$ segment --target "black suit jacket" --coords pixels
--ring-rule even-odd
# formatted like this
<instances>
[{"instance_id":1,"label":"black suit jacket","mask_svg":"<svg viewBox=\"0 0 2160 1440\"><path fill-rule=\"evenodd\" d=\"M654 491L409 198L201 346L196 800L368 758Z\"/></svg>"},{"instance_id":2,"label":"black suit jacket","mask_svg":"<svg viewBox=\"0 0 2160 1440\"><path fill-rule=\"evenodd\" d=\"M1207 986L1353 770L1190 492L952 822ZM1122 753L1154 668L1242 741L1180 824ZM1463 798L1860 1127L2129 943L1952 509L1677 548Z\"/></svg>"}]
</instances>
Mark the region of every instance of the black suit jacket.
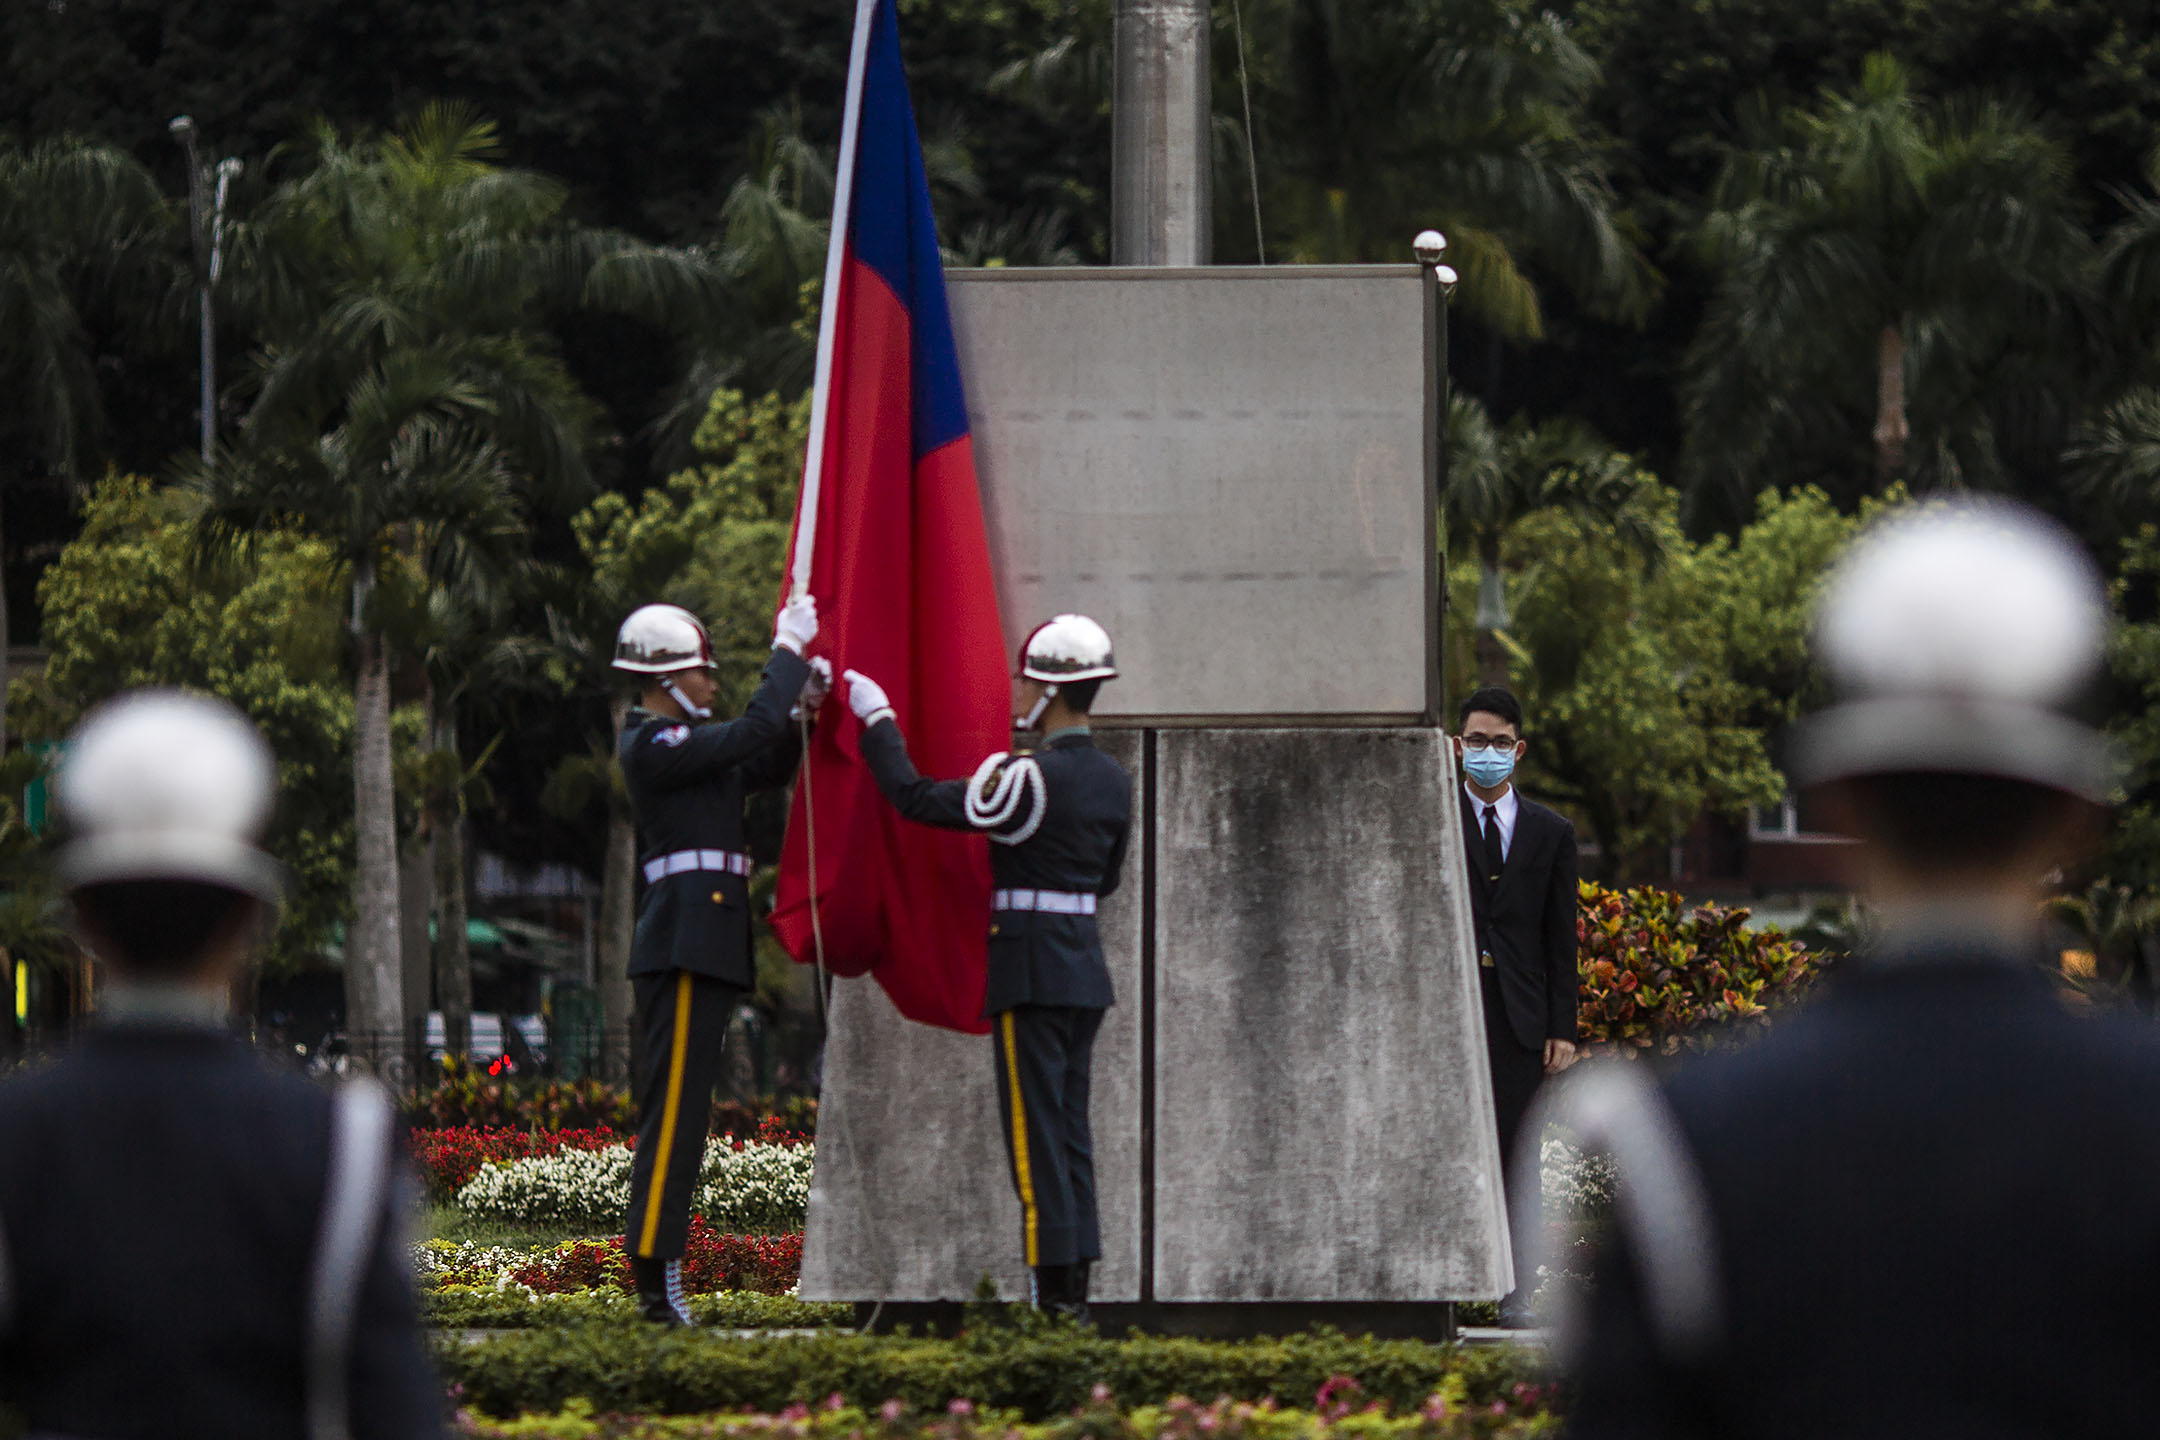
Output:
<instances>
[{"instance_id":1,"label":"black suit jacket","mask_svg":"<svg viewBox=\"0 0 2160 1440\"><path fill-rule=\"evenodd\" d=\"M1578 860L1575 834L1569 820L1517 792L1519 810L1512 844L1497 885L1488 880L1482 860L1485 853L1478 815L1466 793L1459 791L1470 872L1470 891L1476 944L1480 955L1493 957L1513 1037L1524 1047L1541 1051L1546 1038L1574 1041L1578 1033Z\"/></svg>"},{"instance_id":2,"label":"black suit jacket","mask_svg":"<svg viewBox=\"0 0 2160 1440\"><path fill-rule=\"evenodd\" d=\"M745 792L784 785L793 776L800 754L800 736L788 715L810 673L807 663L786 647L776 647L744 715L731 721L687 724L634 709L623 729L618 756L641 835L640 861L682 850L708 849L745 853L744 800ZM667 876L644 888L628 970L631 975L684 970L750 989L755 979L747 877L695 870Z\"/></svg>"},{"instance_id":3,"label":"black suit jacket","mask_svg":"<svg viewBox=\"0 0 2160 1440\"><path fill-rule=\"evenodd\" d=\"M11 1282L0 1293L0 1398L21 1410L29 1432L125 1440L215 1436L238 1440L299 1440L309 1432L303 1417L310 1275L318 1247L333 1119L330 1092L213 1030L133 1024L95 1027L59 1061L0 1083L0 1247ZM442 1433L442 1400L415 1320L410 1261L394 1224L382 1224L359 1298L348 1387L354 1440L413 1440Z\"/></svg>"},{"instance_id":4,"label":"black suit jacket","mask_svg":"<svg viewBox=\"0 0 2160 1440\"><path fill-rule=\"evenodd\" d=\"M1082 731L1063 734L1014 763L1033 764L1042 775L1044 802L1039 816L1025 803L1005 822L989 829L993 883L998 889L1033 889L1109 896L1118 886L1128 842L1133 787L1129 775ZM986 1016L1027 1004L1106 1008L1115 1002L1095 916L1006 910L990 917ZM927 780L915 770L896 722L886 718L864 732L860 749L881 791L907 819L943 828L981 831L966 813L967 780Z\"/></svg>"},{"instance_id":5,"label":"black suit jacket","mask_svg":"<svg viewBox=\"0 0 2160 1440\"><path fill-rule=\"evenodd\" d=\"M1743 1050L1681 1066L1662 1087L1708 1200L1725 1320L1713 1352L1684 1362L1664 1355L1648 1338L1632 1256L1611 1251L1600 1261L1574 1435L1581 1437L2113 1437L2153 1433L2160 1410L2160 1217L2160 1035L2148 1020L2070 1012L2033 955L1986 958L1964 946L1954 959L1893 964L1856 960L1825 983L1822 993Z\"/></svg>"}]
</instances>

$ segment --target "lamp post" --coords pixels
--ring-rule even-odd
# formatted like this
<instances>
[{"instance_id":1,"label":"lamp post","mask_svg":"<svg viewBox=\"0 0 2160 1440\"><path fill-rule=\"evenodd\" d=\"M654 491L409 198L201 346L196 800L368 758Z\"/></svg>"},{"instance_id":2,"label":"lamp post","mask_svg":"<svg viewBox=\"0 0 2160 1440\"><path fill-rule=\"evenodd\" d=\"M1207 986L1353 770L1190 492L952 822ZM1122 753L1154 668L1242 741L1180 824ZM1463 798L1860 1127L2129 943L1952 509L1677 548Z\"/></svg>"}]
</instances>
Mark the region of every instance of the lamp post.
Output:
<instances>
[{"instance_id":1,"label":"lamp post","mask_svg":"<svg viewBox=\"0 0 2160 1440\"><path fill-rule=\"evenodd\" d=\"M169 122L169 131L182 146L187 160L191 240L199 288L200 448L203 463L210 462L215 438L215 328L213 288L221 272L225 226L225 211L231 182L242 172L242 161L229 157L219 161L213 172L199 161L197 147L198 129L190 116L181 115Z\"/></svg>"}]
</instances>

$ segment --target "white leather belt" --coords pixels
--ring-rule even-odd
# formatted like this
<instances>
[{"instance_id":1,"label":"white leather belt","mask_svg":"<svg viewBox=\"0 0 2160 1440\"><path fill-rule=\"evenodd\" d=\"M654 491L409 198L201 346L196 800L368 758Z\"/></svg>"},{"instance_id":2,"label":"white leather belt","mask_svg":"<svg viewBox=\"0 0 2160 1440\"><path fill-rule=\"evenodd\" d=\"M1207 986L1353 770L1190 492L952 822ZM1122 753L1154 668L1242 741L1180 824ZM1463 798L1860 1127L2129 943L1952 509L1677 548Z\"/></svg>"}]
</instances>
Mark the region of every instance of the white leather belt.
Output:
<instances>
[{"instance_id":1,"label":"white leather belt","mask_svg":"<svg viewBox=\"0 0 2160 1440\"><path fill-rule=\"evenodd\" d=\"M993 892L993 909L1000 911L1021 911L1073 915L1094 915L1097 911L1098 898L1095 894L1023 889L1010 889Z\"/></svg>"},{"instance_id":2,"label":"white leather belt","mask_svg":"<svg viewBox=\"0 0 2160 1440\"><path fill-rule=\"evenodd\" d=\"M643 872L647 883L654 883L669 875L697 872L721 872L747 877L753 868L753 860L749 854L719 850L683 850L658 856L644 863Z\"/></svg>"}]
</instances>

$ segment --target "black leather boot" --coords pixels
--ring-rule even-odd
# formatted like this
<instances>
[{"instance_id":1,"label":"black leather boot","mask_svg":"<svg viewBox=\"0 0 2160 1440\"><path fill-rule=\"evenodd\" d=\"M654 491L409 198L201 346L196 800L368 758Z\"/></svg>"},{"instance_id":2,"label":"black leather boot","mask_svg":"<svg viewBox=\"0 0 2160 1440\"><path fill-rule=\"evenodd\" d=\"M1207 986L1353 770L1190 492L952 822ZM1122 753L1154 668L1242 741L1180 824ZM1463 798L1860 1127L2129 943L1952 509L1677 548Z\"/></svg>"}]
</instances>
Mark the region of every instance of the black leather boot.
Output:
<instances>
[{"instance_id":1,"label":"black leather boot","mask_svg":"<svg viewBox=\"0 0 2160 1440\"><path fill-rule=\"evenodd\" d=\"M1035 1307L1047 1313L1054 1313L1061 1302L1067 1283L1066 1273L1069 1267L1062 1265L1038 1265L1033 1268L1033 1291L1032 1300Z\"/></svg>"},{"instance_id":2,"label":"black leather boot","mask_svg":"<svg viewBox=\"0 0 2160 1440\"><path fill-rule=\"evenodd\" d=\"M632 1267L636 1285L641 1318L668 1327L690 1326L694 1324L681 1283L680 1261L632 1257Z\"/></svg>"},{"instance_id":3,"label":"black leather boot","mask_svg":"<svg viewBox=\"0 0 2160 1440\"><path fill-rule=\"evenodd\" d=\"M1053 1308L1055 1313L1084 1327L1092 1327L1088 1306L1091 1261L1082 1259L1066 1267L1066 1282L1061 1302Z\"/></svg>"}]
</instances>

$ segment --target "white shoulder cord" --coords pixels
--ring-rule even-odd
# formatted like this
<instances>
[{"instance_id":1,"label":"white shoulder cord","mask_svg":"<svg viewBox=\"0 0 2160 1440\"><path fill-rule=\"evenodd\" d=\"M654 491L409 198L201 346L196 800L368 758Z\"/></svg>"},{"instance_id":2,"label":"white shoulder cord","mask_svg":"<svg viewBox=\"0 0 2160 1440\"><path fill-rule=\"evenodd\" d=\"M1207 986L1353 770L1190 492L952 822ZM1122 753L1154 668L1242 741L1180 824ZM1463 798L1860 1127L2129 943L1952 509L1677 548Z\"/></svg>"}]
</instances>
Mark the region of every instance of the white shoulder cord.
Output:
<instances>
[{"instance_id":1,"label":"white shoulder cord","mask_svg":"<svg viewBox=\"0 0 2160 1440\"><path fill-rule=\"evenodd\" d=\"M1005 752L988 756L970 780L965 795L965 815L971 826L989 832L992 840L1008 845L1018 845L1032 836L1042 823L1046 809L1046 788L1038 763L1031 757L1010 758ZM1031 808L1026 822L1010 833L1000 833L998 828L1010 822L1019 812L1024 800Z\"/></svg>"},{"instance_id":2,"label":"white shoulder cord","mask_svg":"<svg viewBox=\"0 0 2160 1440\"><path fill-rule=\"evenodd\" d=\"M324 1208L309 1291L307 1374L308 1433L311 1440L347 1440L351 1432L348 1385L359 1301L387 1208L393 1111L387 1096L373 1081L361 1080L343 1084L334 1096Z\"/></svg>"},{"instance_id":3,"label":"white shoulder cord","mask_svg":"<svg viewBox=\"0 0 2160 1440\"><path fill-rule=\"evenodd\" d=\"M1547 1085L1518 1135L1511 1226L1531 1236L1532 1273L1516 1283L1534 1287L1538 1270L1558 1261L1553 1241L1539 1220L1542 1134L1548 1120L1571 1130L1584 1151L1609 1155L1617 1173L1616 1218L1641 1280L1645 1316L1665 1356L1676 1361L1703 1359L1721 1338L1724 1320L1714 1220L1699 1170L1668 1104L1639 1062L1594 1062L1561 1082ZM1561 1289L1554 1324L1561 1349L1579 1355L1585 1332L1575 1297Z\"/></svg>"}]
</instances>

